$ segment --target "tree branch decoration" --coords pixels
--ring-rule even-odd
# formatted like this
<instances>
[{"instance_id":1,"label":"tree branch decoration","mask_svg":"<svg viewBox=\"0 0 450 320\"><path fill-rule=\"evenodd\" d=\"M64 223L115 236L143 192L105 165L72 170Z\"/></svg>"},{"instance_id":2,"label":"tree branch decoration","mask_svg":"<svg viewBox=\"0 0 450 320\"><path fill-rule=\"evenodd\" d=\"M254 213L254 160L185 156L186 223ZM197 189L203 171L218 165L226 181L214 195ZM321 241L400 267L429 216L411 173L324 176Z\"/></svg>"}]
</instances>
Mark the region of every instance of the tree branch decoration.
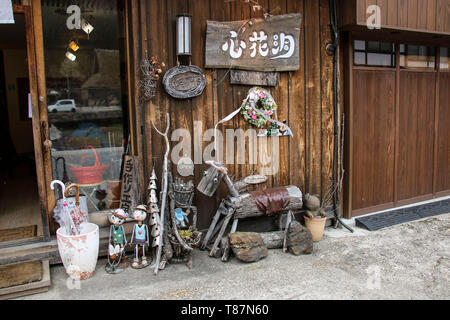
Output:
<instances>
[{"instance_id":1,"label":"tree branch decoration","mask_svg":"<svg viewBox=\"0 0 450 320\"><path fill-rule=\"evenodd\" d=\"M170 143L168 137L170 126L170 116L168 112L166 115L167 126L164 133L158 129L152 121L151 122L153 127L159 135L163 136L166 143L166 151L164 155L163 169L162 178L162 195L161 200L160 223L160 235L162 239L164 235L164 229L165 213L167 204L168 182L169 177L168 176L168 158L170 150ZM162 251L162 247L160 244L157 249L157 253L154 272L155 276L157 274L159 269Z\"/></svg>"},{"instance_id":2,"label":"tree branch decoration","mask_svg":"<svg viewBox=\"0 0 450 320\"><path fill-rule=\"evenodd\" d=\"M156 93L157 81L159 80L162 70L165 66L165 62L159 62L158 59L152 56L150 59L146 58L143 59L140 64L141 77L140 84L140 88L142 89L141 94L141 102L145 103L149 101L154 97Z\"/></svg>"}]
</instances>

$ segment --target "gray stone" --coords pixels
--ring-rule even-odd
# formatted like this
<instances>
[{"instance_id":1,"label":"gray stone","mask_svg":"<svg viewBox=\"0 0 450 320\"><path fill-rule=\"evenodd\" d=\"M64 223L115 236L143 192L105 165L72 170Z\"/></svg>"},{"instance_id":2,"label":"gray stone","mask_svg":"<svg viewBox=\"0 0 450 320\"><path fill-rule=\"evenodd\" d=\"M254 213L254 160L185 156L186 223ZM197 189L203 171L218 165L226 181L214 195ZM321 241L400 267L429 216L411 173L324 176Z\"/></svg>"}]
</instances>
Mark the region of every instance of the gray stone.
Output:
<instances>
[{"instance_id":1,"label":"gray stone","mask_svg":"<svg viewBox=\"0 0 450 320\"><path fill-rule=\"evenodd\" d=\"M311 254L313 251L313 242L311 233L308 229L304 227L297 221L294 221L290 224L287 236L287 244L289 252L295 255L307 254Z\"/></svg>"},{"instance_id":2,"label":"gray stone","mask_svg":"<svg viewBox=\"0 0 450 320\"><path fill-rule=\"evenodd\" d=\"M238 259L244 262L256 262L268 256L268 250L262 239L261 235L257 233L253 233L237 232L238 233L229 234L229 238L230 246L233 252Z\"/></svg>"}]
</instances>

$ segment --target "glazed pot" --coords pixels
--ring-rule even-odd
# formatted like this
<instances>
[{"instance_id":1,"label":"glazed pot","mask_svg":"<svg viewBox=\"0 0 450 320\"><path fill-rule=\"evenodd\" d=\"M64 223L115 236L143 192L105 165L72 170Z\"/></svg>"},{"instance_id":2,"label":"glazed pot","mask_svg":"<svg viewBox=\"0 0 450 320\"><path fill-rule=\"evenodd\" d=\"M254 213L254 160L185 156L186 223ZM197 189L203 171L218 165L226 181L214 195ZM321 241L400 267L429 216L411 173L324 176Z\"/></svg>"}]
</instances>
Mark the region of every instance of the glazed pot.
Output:
<instances>
[{"instance_id":1,"label":"glazed pot","mask_svg":"<svg viewBox=\"0 0 450 320\"><path fill-rule=\"evenodd\" d=\"M62 227L57 230L57 240L59 253L67 274L74 280L85 280L91 278L96 267L99 249L99 228L96 224L84 222L80 225L81 234L71 236L66 234L66 228Z\"/></svg>"},{"instance_id":2,"label":"glazed pot","mask_svg":"<svg viewBox=\"0 0 450 320\"><path fill-rule=\"evenodd\" d=\"M318 242L322 240L325 226L327 219L328 218L314 218L312 219L308 217L304 217L306 226L311 232L313 241Z\"/></svg>"}]
</instances>

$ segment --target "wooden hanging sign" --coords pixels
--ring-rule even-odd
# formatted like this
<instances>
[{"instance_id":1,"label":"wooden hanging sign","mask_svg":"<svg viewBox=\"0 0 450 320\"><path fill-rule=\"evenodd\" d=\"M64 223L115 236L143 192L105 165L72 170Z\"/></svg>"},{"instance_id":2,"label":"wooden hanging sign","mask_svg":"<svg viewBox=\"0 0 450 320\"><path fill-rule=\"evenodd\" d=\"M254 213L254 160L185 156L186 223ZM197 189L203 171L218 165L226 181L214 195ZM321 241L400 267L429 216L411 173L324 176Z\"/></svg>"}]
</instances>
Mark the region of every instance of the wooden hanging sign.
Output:
<instances>
[{"instance_id":1,"label":"wooden hanging sign","mask_svg":"<svg viewBox=\"0 0 450 320\"><path fill-rule=\"evenodd\" d=\"M131 214L132 212L138 204L139 198L139 194L138 171L138 161L137 157L126 155L124 158L123 168L122 183L121 197L120 204L120 208L124 210L126 213Z\"/></svg>"},{"instance_id":2,"label":"wooden hanging sign","mask_svg":"<svg viewBox=\"0 0 450 320\"><path fill-rule=\"evenodd\" d=\"M233 21L229 22L207 21L205 68L229 68L260 71L294 71L300 69L300 46L299 42L300 36L302 14L287 14L269 17L265 19L253 19L246 21Z\"/></svg>"},{"instance_id":3,"label":"wooden hanging sign","mask_svg":"<svg viewBox=\"0 0 450 320\"><path fill-rule=\"evenodd\" d=\"M240 85L263 86L270 86L272 87L280 85L280 72L263 72L255 71L235 70L231 70L230 75L230 83L233 84Z\"/></svg>"}]
</instances>

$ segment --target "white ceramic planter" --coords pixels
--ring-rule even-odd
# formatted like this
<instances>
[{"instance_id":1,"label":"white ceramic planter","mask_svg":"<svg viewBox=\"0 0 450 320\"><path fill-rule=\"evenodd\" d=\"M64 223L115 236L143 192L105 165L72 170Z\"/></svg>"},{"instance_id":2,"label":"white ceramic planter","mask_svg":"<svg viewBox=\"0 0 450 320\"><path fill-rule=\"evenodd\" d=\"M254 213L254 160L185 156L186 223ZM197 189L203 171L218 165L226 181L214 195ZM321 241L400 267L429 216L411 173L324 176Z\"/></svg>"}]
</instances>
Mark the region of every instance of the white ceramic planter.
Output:
<instances>
[{"instance_id":1,"label":"white ceramic planter","mask_svg":"<svg viewBox=\"0 0 450 320\"><path fill-rule=\"evenodd\" d=\"M69 277L75 280L83 280L91 278L96 267L99 249L99 228L96 224L90 223L81 223L81 234L76 236L69 236L67 235L64 227L57 229L57 239L59 254Z\"/></svg>"}]
</instances>

